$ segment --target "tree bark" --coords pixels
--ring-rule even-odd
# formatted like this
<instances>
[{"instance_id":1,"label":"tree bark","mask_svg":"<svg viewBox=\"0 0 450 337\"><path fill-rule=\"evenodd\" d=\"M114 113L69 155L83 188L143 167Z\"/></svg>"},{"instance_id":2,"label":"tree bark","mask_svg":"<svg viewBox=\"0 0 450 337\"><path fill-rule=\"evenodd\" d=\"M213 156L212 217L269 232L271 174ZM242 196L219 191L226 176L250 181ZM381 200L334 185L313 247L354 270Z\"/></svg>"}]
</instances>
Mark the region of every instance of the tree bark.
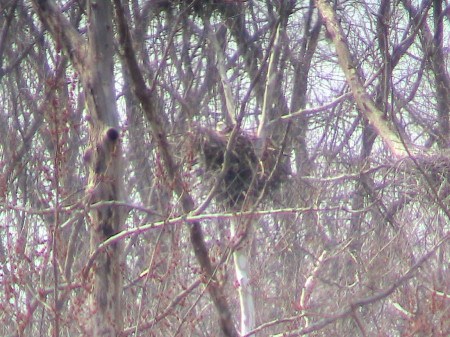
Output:
<instances>
[{"instance_id":1,"label":"tree bark","mask_svg":"<svg viewBox=\"0 0 450 337\"><path fill-rule=\"evenodd\" d=\"M114 49L112 15L112 4L108 1L88 1L88 28L89 44L87 44L60 11L56 4L51 0L45 1L34 1L34 5L41 20L52 35L57 47L62 49L70 58L83 83L90 124L90 141L91 149L86 157L89 167L89 183L86 189L86 199L89 204L105 201L122 200L122 162L117 119L117 112L114 87L113 64ZM123 328L123 323L121 302L122 292L122 279L120 262L121 256L121 247L116 243L99 254L92 269L92 290L90 294L91 312L91 333L95 336L121 336ZM91 252L96 251L98 246L104 241L121 230L124 218L120 209L113 205L90 211L90 235Z\"/></svg>"}]
</instances>

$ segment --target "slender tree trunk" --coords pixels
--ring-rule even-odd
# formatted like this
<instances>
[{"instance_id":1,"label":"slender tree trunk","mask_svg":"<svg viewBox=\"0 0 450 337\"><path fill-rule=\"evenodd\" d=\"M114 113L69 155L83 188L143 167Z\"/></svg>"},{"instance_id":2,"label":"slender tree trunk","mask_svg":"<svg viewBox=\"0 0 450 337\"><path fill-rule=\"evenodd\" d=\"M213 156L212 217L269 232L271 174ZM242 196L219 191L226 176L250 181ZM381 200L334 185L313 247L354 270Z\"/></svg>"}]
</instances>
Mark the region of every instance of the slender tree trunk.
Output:
<instances>
[{"instance_id":1,"label":"slender tree trunk","mask_svg":"<svg viewBox=\"0 0 450 337\"><path fill-rule=\"evenodd\" d=\"M194 200L187 190L171 152L171 149L161 117L157 109L155 92L148 87L140 70L131 41L130 33L127 22L124 15L124 11L120 0L114 0L116 15L118 22L119 42L123 50L124 59L129 72L134 94L140 102L150 126L153 136L157 142L162 161L167 175L166 180L168 185L172 186L175 193L179 196L183 211L188 213L194 210ZM217 281L211 261L200 222L193 222L190 227L190 235L191 241L195 255L201 267L204 277L209 281L208 290L219 314L219 320L223 336L235 337L239 336L233 323L231 310L222 289Z\"/></svg>"},{"instance_id":2,"label":"slender tree trunk","mask_svg":"<svg viewBox=\"0 0 450 337\"><path fill-rule=\"evenodd\" d=\"M382 139L385 144L393 155L399 157L404 157L408 154L402 141L392 126L385 121L383 112L377 108L374 101L368 94L365 89L358 71L352 58L345 35L337 18L335 11L327 0L316 0L316 5L322 17L335 46L336 51L340 65L359 109L373 127L375 131Z\"/></svg>"},{"instance_id":3,"label":"slender tree trunk","mask_svg":"<svg viewBox=\"0 0 450 337\"><path fill-rule=\"evenodd\" d=\"M236 283L235 285L238 291L240 304L240 334L245 335L254 329L256 324L256 315L255 304L252 286L250 280L249 246L246 239L245 243L240 245L233 253L233 259L234 259ZM238 226L233 219L231 222L231 236L236 238L239 234L237 230Z\"/></svg>"}]
</instances>

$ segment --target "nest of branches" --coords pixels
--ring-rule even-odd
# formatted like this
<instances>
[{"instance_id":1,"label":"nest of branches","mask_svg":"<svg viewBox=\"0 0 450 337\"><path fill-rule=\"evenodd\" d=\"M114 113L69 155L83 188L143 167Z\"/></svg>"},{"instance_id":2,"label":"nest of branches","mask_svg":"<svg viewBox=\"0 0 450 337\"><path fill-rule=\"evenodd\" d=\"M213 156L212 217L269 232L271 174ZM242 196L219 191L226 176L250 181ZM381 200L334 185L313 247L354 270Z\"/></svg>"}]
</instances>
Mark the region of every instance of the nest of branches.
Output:
<instances>
[{"instance_id":1,"label":"nest of branches","mask_svg":"<svg viewBox=\"0 0 450 337\"><path fill-rule=\"evenodd\" d=\"M407 173L409 178L413 179L422 186L428 186L428 188L434 190L434 193L438 194L439 198L444 199L448 198L450 195L450 186L448 177L450 173L450 152L444 151L440 153L422 155L422 154L415 155L414 157L407 157L402 159L396 163L396 167L397 171Z\"/></svg>"},{"instance_id":2,"label":"nest of branches","mask_svg":"<svg viewBox=\"0 0 450 337\"><path fill-rule=\"evenodd\" d=\"M287 157L282 153L281 148L268 141L265 146L259 159L256 153L255 148L256 139L250 135L240 131L234 142L234 146L229 150L228 163L227 163L223 178L216 193L216 199L225 203L228 207L235 208L240 208L245 200L251 200L250 198L258 198L263 192L265 197L279 187L282 182L285 181L289 173ZM221 131L205 128L199 128L198 137L199 152L206 172L216 174L222 171L223 166L228 143L231 135L231 130Z\"/></svg>"}]
</instances>

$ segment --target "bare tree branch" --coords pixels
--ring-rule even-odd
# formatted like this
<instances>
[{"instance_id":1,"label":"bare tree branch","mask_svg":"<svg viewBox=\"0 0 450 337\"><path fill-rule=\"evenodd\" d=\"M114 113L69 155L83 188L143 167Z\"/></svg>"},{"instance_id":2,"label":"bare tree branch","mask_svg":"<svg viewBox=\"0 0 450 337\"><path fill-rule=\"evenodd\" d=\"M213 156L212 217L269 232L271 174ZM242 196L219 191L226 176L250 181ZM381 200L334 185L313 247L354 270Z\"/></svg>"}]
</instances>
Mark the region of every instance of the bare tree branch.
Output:
<instances>
[{"instance_id":1,"label":"bare tree branch","mask_svg":"<svg viewBox=\"0 0 450 337\"><path fill-rule=\"evenodd\" d=\"M383 112L379 110L364 88L359 74L352 59L345 36L337 18L335 12L327 0L316 0L316 4L322 17L335 46L339 61L356 102L360 110L369 121L394 156L401 157L408 156L403 143L394 130L383 118Z\"/></svg>"}]
</instances>

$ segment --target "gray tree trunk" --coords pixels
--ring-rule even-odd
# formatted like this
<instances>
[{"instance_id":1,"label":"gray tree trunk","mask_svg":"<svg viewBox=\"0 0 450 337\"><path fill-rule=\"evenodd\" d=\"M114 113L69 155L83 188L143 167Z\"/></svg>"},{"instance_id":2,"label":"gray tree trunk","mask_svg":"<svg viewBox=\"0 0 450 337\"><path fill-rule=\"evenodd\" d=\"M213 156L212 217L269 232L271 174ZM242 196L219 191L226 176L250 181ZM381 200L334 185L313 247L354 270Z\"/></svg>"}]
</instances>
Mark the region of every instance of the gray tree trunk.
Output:
<instances>
[{"instance_id":1,"label":"gray tree trunk","mask_svg":"<svg viewBox=\"0 0 450 337\"><path fill-rule=\"evenodd\" d=\"M88 206L100 202L122 200L122 162L117 119L117 112L114 88L113 63L114 48L113 37L113 19L112 4L108 1L87 1L89 22L88 31L89 42L84 41L52 0L48 1L34 1L35 7L43 23L52 35L56 43L70 58L83 83L85 92L88 117L90 121L90 149L85 157L89 167L89 183L86 189L86 198ZM91 310L91 320L90 329L93 336L121 336L123 328L123 322L121 302L122 295L121 248L119 243L108 247L96 256L88 279L92 284L90 296ZM121 230L124 217L119 209L114 204L91 208L90 213L90 253L96 252L98 246L104 241Z\"/></svg>"}]
</instances>

